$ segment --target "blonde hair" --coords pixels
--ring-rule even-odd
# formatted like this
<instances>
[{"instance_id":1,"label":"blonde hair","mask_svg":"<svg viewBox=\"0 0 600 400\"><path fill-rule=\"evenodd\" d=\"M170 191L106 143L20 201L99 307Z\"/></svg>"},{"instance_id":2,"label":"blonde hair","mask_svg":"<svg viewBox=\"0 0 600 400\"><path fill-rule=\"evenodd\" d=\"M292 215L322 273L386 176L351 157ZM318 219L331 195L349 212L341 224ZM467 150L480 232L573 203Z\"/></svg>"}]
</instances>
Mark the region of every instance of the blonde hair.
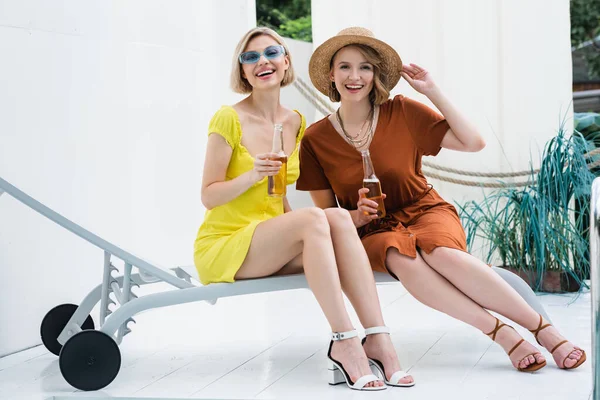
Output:
<instances>
[{"instance_id":1,"label":"blonde hair","mask_svg":"<svg viewBox=\"0 0 600 400\"><path fill-rule=\"evenodd\" d=\"M239 56L246 48L248 44L253 38L264 35L272 37L276 42L284 47L289 62L289 66L281 83L281 87L284 87L292 83L295 79L295 74L292 63L292 58L288 47L281 36L271 29L266 27L256 27L247 32L241 39L236 47L233 59L230 80L231 87L234 92L244 94L252 93L253 87L244 76L243 78L241 64L239 61Z\"/></svg>"},{"instance_id":2,"label":"blonde hair","mask_svg":"<svg viewBox=\"0 0 600 400\"><path fill-rule=\"evenodd\" d=\"M369 95L370 102L375 105L380 105L389 99L390 92L387 88L387 83L388 77L382 73L381 65L382 63L382 59L378 52L369 46L361 44L351 44L341 48L333 56L330 63L330 68L333 68L333 62L337 54L341 49L352 46L357 48L357 49L373 67L373 87ZM332 83L329 87L328 96L332 102L337 102L341 101L341 96L339 92Z\"/></svg>"}]
</instances>

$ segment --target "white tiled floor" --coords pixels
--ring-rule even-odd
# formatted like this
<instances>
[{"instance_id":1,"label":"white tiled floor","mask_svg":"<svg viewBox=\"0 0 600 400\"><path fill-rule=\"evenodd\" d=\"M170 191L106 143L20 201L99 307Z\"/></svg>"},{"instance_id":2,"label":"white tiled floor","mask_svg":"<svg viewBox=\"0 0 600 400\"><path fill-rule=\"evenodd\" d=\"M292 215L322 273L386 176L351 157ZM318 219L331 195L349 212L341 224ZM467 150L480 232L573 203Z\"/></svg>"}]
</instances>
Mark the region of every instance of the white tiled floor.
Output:
<instances>
[{"instance_id":1,"label":"white tiled floor","mask_svg":"<svg viewBox=\"0 0 600 400\"><path fill-rule=\"evenodd\" d=\"M0 399L67 399L96 397L163 398L277 399L292 398L339 399L369 398L436 399L551 399L588 400L591 390L590 295L543 295L541 299L553 321L569 338L588 351L588 362L575 371L561 371L550 361L547 367L535 374L520 373L513 369L502 349L476 330L420 304L398 284L379 286L380 297L387 325L391 327L403 366L414 375L418 385L412 388L391 388L383 392L367 393L352 391L341 385L333 387L327 385L325 356L328 343L328 327L309 291L293 291L254 295L220 300L214 307L205 303L188 304L146 312L136 317L137 323L121 345L123 361L120 373L113 383L102 391L90 393L75 392L60 375L57 358L40 346L0 359ZM528 340L531 335L519 329Z\"/></svg>"}]
</instances>

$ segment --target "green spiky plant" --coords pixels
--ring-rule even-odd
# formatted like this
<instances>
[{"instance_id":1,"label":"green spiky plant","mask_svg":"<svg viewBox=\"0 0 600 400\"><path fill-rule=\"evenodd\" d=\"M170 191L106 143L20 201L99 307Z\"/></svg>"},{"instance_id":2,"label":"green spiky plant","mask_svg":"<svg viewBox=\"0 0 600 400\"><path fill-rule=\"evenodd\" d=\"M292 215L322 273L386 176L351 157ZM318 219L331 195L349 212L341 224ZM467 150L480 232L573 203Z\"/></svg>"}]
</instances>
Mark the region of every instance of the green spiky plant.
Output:
<instances>
[{"instance_id":1,"label":"green spiky plant","mask_svg":"<svg viewBox=\"0 0 600 400\"><path fill-rule=\"evenodd\" d=\"M588 243L586 236L584 218L589 208L589 201L580 202L584 207L575 207L575 200L589 195L594 175L587 168L585 155L589 146L579 133L567 136L563 127L547 144L543 153L541 166L534 183L521 189L510 188L500 189L484 195L483 200L466 202L458 205L462 222L466 232L469 251L473 249L476 237L481 239L487 263L500 259L502 266L508 267L526 278L535 290L552 290L545 283L549 272L559 273L563 282L561 290L575 290L584 285L584 279L589 273ZM531 181L535 177L532 171Z\"/></svg>"},{"instance_id":2,"label":"green spiky plant","mask_svg":"<svg viewBox=\"0 0 600 400\"><path fill-rule=\"evenodd\" d=\"M586 140L590 150L600 148L600 114L591 112L586 113L574 113L574 128ZM600 160L600 155L594 155L586 160L590 163ZM596 167L591 170L596 176L600 176L600 167Z\"/></svg>"}]
</instances>

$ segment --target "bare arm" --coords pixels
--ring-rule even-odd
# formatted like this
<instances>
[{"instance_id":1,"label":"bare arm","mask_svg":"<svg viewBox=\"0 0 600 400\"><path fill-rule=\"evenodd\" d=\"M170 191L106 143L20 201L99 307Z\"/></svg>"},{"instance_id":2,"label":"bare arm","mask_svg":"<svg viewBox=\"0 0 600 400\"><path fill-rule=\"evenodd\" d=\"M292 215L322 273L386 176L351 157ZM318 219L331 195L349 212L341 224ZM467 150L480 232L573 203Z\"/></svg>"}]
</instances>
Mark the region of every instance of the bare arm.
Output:
<instances>
[{"instance_id":1,"label":"bare arm","mask_svg":"<svg viewBox=\"0 0 600 400\"><path fill-rule=\"evenodd\" d=\"M426 95L429 99L438 109L446 119L451 128L446 133L441 143L441 147L453 150L467 152L477 152L481 150L485 147L485 141L476 128L454 105L442 92L428 72L428 71L414 64L404 65L402 75L415 90L422 94Z\"/></svg>"},{"instance_id":2,"label":"bare arm","mask_svg":"<svg viewBox=\"0 0 600 400\"><path fill-rule=\"evenodd\" d=\"M275 175L281 166L280 162L266 160L270 153L257 155L253 169L229 181L225 181L227 168L229 164L233 150L227 143L223 137L218 134L211 134L208 139L204 168L201 195L202 203L208 210L227 203L244 193L257 182L269 175Z\"/></svg>"},{"instance_id":3,"label":"bare arm","mask_svg":"<svg viewBox=\"0 0 600 400\"><path fill-rule=\"evenodd\" d=\"M485 147L485 142L483 138L477 130L442 92L439 89L430 93L428 97L444 116L449 124L451 129L448 130L441 143L441 147L453 150L467 152L477 152L481 150Z\"/></svg>"}]
</instances>

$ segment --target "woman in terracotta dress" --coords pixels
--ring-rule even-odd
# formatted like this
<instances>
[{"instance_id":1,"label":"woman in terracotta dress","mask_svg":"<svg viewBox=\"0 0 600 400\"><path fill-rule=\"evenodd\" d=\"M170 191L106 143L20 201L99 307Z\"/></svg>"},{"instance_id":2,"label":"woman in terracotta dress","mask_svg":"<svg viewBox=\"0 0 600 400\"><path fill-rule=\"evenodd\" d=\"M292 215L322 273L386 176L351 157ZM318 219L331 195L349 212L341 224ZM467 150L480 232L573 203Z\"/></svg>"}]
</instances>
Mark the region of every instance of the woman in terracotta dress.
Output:
<instances>
[{"instance_id":1,"label":"woman in terracotta dress","mask_svg":"<svg viewBox=\"0 0 600 400\"><path fill-rule=\"evenodd\" d=\"M484 263L467 252L465 235L455 208L443 200L421 172L421 156L435 156L442 148L465 152L478 152L486 145L476 129L445 96L426 70L414 64L403 65L396 51L364 28L348 28L319 46L312 55L309 67L310 77L316 88L335 102L341 101L338 111L308 127L301 144L299 190L309 190L316 206L324 209L339 206L349 210L374 270L387 272L400 281L413 296L423 303L475 327L497 342L507 353L514 367L520 371L531 372L546 366L546 360L537 348L488 312L493 311L512 320L531 331L541 346L549 350L560 369L574 369L586 360L585 352L562 337L556 328L530 307L516 291ZM361 152L369 149L376 174L380 180L387 215L380 219L376 213L377 203L367 199L369 190L362 188L363 172ZM394 88L401 76L418 92L426 96L441 111L442 115L422 104L401 95L389 100L389 91Z\"/></svg>"}]
</instances>

